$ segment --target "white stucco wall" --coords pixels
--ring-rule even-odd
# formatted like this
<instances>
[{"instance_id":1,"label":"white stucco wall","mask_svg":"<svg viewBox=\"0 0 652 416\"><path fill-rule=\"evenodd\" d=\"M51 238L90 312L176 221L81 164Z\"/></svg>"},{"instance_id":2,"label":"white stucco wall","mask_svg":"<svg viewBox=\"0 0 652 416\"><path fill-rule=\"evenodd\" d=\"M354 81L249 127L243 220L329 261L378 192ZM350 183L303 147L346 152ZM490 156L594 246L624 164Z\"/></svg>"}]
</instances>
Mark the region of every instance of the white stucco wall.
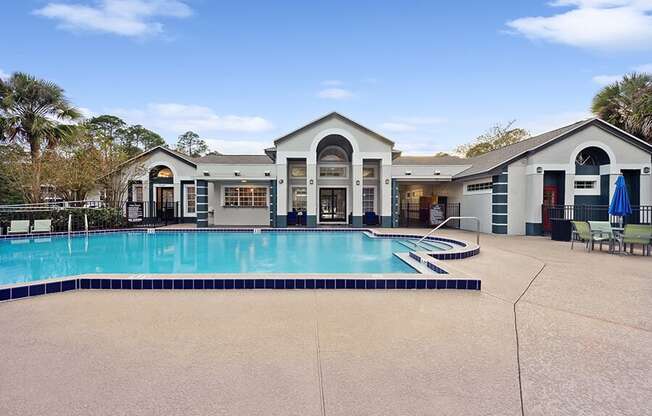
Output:
<instances>
[{"instance_id":1,"label":"white stucco wall","mask_svg":"<svg viewBox=\"0 0 652 416\"><path fill-rule=\"evenodd\" d=\"M507 230L508 234L519 235L524 235L526 231L525 225L527 216L526 211L528 195L527 179L526 173L527 161L524 159L513 163L508 166L508 193L507 197L508 211L508 225Z\"/></svg>"},{"instance_id":2,"label":"white stucco wall","mask_svg":"<svg viewBox=\"0 0 652 416\"><path fill-rule=\"evenodd\" d=\"M492 193L491 189L482 192L468 193L464 191L468 183L491 182L492 180L491 176L488 177L466 182L462 182L462 191L460 211L462 216L468 216L477 217L480 221L480 231L484 233L492 233ZM476 227L475 221L469 220L462 220L459 227L466 230L471 230L475 231Z\"/></svg>"},{"instance_id":3,"label":"white stucco wall","mask_svg":"<svg viewBox=\"0 0 652 416\"><path fill-rule=\"evenodd\" d=\"M254 225L267 226L270 224L269 208L269 184L263 181L255 181L244 184L240 182L223 182L211 181L208 186L209 216L209 225ZM268 206L259 208L247 208L223 207L222 190L223 186L262 186L268 188ZM214 214L211 215L211 209Z\"/></svg>"}]
</instances>

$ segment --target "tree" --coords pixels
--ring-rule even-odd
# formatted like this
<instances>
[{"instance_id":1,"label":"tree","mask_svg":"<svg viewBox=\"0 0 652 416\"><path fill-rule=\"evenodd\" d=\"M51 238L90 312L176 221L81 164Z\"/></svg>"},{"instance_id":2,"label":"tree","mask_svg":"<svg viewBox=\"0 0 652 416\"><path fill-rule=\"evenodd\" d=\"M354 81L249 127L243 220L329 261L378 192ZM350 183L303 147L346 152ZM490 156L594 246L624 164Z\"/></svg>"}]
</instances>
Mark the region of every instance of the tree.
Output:
<instances>
[{"instance_id":1,"label":"tree","mask_svg":"<svg viewBox=\"0 0 652 416\"><path fill-rule=\"evenodd\" d=\"M125 151L132 156L157 146L165 145L165 141L161 136L154 132L145 128L141 125L133 125L125 129L123 146Z\"/></svg>"},{"instance_id":2,"label":"tree","mask_svg":"<svg viewBox=\"0 0 652 416\"><path fill-rule=\"evenodd\" d=\"M30 75L16 72L7 80L0 79L0 139L1 143L13 143L27 148L29 152L29 159L21 161L21 169L28 166L31 173L28 178L29 190L26 194L26 201L37 202L41 201L42 169L42 161L44 153L55 149L60 142L68 136L75 127L66 123L71 123L81 117L79 111L69 103L62 89L52 82L38 79Z\"/></svg>"},{"instance_id":3,"label":"tree","mask_svg":"<svg viewBox=\"0 0 652 416\"><path fill-rule=\"evenodd\" d=\"M208 146L205 141L201 139L199 135L191 131L188 131L178 137L178 141L176 147L177 151L184 153L192 157L199 157L205 154L208 150Z\"/></svg>"},{"instance_id":4,"label":"tree","mask_svg":"<svg viewBox=\"0 0 652 416\"><path fill-rule=\"evenodd\" d=\"M528 131L521 128L513 127L515 119L503 125L499 123L493 126L483 134L479 136L471 143L459 146L455 151L462 154L466 157L475 157L500 148L516 143L529 137L530 135Z\"/></svg>"},{"instance_id":5,"label":"tree","mask_svg":"<svg viewBox=\"0 0 652 416\"><path fill-rule=\"evenodd\" d=\"M593 113L604 120L652 144L652 75L633 73L624 76L622 80L613 83L602 88L593 99L591 108Z\"/></svg>"},{"instance_id":6,"label":"tree","mask_svg":"<svg viewBox=\"0 0 652 416\"><path fill-rule=\"evenodd\" d=\"M100 116L94 117L87 121L86 126L88 133L99 139L109 140L115 143L122 143L124 140L125 129L127 128L127 124L119 117L111 115L102 115Z\"/></svg>"},{"instance_id":7,"label":"tree","mask_svg":"<svg viewBox=\"0 0 652 416\"><path fill-rule=\"evenodd\" d=\"M24 188L22 182L16 182L12 177L15 170L12 164L12 156L15 152L17 147L24 155L25 153L23 149L16 145L0 145L0 205L7 204L20 204L25 202Z\"/></svg>"}]
</instances>

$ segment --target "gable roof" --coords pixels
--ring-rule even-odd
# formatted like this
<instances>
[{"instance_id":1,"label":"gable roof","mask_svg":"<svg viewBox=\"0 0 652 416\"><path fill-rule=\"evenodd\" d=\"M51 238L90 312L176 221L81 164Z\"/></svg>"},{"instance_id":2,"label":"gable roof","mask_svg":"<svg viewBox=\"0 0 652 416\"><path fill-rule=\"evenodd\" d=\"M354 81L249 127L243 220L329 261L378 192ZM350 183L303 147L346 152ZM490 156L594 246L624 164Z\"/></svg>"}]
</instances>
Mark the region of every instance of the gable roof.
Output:
<instances>
[{"instance_id":1,"label":"gable roof","mask_svg":"<svg viewBox=\"0 0 652 416\"><path fill-rule=\"evenodd\" d=\"M472 167L456 175L455 178L466 177L490 172L500 166L524 156L541 150L545 147L565 138L589 126L596 126L613 134L648 152L652 153L652 146L640 139L616 127L605 121L598 118L590 118L550 131L492 151L476 157L465 159Z\"/></svg>"},{"instance_id":2,"label":"gable roof","mask_svg":"<svg viewBox=\"0 0 652 416\"><path fill-rule=\"evenodd\" d=\"M225 164L230 165L271 165L275 163L268 155L233 155L213 154L201 157L197 159L197 163Z\"/></svg>"},{"instance_id":3,"label":"gable roof","mask_svg":"<svg viewBox=\"0 0 652 416\"><path fill-rule=\"evenodd\" d=\"M329 119L336 118L345 122L351 124L357 128L362 130L378 139L387 143L393 146L394 142L391 140L345 116L342 115L337 112L331 112L289 133L274 140L275 147L279 143L288 139L312 127Z\"/></svg>"},{"instance_id":4,"label":"gable roof","mask_svg":"<svg viewBox=\"0 0 652 416\"><path fill-rule=\"evenodd\" d=\"M185 154L171 149L165 146L161 145L152 148L141 153L133 157L118 165L117 169L124 165L131 163L134 161L152 153L159 150L164 152L175 158L179 159L190 165L197 167L196 159Z\"/></svg>"},{"instance_id":5,"label":"gable roof","mask_svg":"<svg viewBox=\"0 0 652 416\"><path fill-rule=\"evenodd\" d=\"M470 165L469 159L459 157L450 155L446 155L444 156L400 156L394 159L393 162L394 165Z\"/></svg>"}]
</instances>

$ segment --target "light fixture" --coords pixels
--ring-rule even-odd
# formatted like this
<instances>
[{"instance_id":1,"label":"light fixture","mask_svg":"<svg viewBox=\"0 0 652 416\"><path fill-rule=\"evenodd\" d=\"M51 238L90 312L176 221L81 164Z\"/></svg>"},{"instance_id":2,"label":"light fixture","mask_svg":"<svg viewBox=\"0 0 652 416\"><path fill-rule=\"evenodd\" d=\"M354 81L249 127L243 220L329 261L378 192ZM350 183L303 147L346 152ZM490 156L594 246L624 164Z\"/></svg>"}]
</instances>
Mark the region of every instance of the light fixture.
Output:
<instances>
[{"instance_id":1,"label":"light fixture","mask_svg":"<svg viewBox=\"0 0 652 416\"><path fill-rule=\"evenodd\" d=\"M314 184L314 180L312 179L310 179L309 182L310 185L313 185Z\"/></svg>"},{"instance_id":2,"label":"light fixture","mask_svg":"<svg viewBox=\"0 0 652 416\"><path fill-rule=\"evenodd\" d=\"M644 167L643 172L643 173L648 174L650 173L650 167Z\"/></svg>"},{"instance_id":3,"label":"light fixture","mask_svg":"<svg viewBox=\"0 0 652 416\"><path fill-rule=\"evenodd\" d=\"M264 175L267 177L271 176L271 171L266 171L265 170Z\"/></svg>"},{"instance_id":4,"label":"light fixture","mask_svg":"<svg viewBox=\"0 0 652 416\"><path fill-rule=\"evenodd\" d=\"M234 175L237 176L241 176L241 172L236 170L235 172L234 170Z\"/></svg>"},{"instance_id":5,"label":"light fixture","mask_svg":"<svg viewBox=\"0 0 652 416\"><path fill-rule=\"evenodd\" d=\"M242 183L246 183L248 181L246 179L242 179L241 181Z\"/></svg>"},{"instance_id":6,"label":"light fixture","mask_svg":"<svg viewBox=\"0 0 652 416\"><path fill-rule=\"evenodd\" d=\"M206 176L210 176L210 175L209 171L203 171L203 175Z\"/></svg>"},{"instance_id":7,"label":"light fixture","mask_svg":"<svg viewBox=\"0 0 652 416\"><path fill-rule=\"evenodd\" d=\"M360 184L360 180L356 180L356 185L359 186Z\"/></svg>"},{"instance_id":8,"label":"light fixture","mask_svg":"<svg viewBox=\"0 0 652 416\"><path fill-rule=\"evenodd\" d=\"M405 175L408 176L412 175L412 172L410 171L405 171Z\"/></svg>"},{"instance_id":9,"label":"light fixture","mask_svg":"<svg viewBox=\"0 0 652 416\"><path fill-rule=\"evenodd\" d=\"M541 174L543 171L542 166L541 168L540 166L536 168L536 173Z\"/></svg>"},{"instance_id":10,"label":"light fixture","mask_svg":"<svg viewBox=\"0 0 652 416\"><path fill-rule=\"evenodd\" d=\"M283 179L279 179L278 183L279 181L279 184L283 184L284 182L284 180Z\"/></svg>"},{"instance_id":11,"label":"light fixture","mask_svg":"<svg viewBox=\"0 0 652 416\"><path fill-rule=\"evenodd\" d=\"M385 184L388 185L390 184L390 180L388 179L389 178L385 179Z\"/></svg>"},{"instance_id":12,"label":"light fixture","mask_svg":"<svg viewBox=\"0 0 652 416\"><path fill-rule=\"evenodd\" d=\"M434 176L435 174L436 176L441 174L441 173L439 170L435 170L434 172Z\"/></svg>"}]
</instances>

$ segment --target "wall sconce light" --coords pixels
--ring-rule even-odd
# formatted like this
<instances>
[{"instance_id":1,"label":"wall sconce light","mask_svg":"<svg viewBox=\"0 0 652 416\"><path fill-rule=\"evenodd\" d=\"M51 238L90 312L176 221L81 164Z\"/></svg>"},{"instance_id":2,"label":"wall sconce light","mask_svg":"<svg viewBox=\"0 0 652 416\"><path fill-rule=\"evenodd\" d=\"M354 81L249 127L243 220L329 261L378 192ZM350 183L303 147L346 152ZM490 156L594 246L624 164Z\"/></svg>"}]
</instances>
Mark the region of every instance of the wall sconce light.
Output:
<instances>
[{"instance_id":1,"label":"wall sconce light","mask_svg":"<svg viewBox=\"0 0 652 416\"><path fill-rule=\"evenodd\" d=\"M543 171L542 166L541 168L540 166L536 168L536 173L541 174Z\"/></svg>"},{"instance_id":2,"label":"wall sconce light","mask_svg":"<svg viewBox=\"0 0 652 416\"><path fill-rule=\"evenodd\" d=\"M241 176L241 172L239 171L234 171L234 175L237 176Z\"/></svg>"},{"instance_id":3,"label":"wall sconce light","mask_svg":"<svg viewBox=\"0 0 652 416\"><path fill-rule=\"evenodd\" d=\"M390 180L388 179L389 178L385 179L385 184L388 185L390 184Z\"/></svg>"},{"instance_id":4,"label":"wall sconce light","mask_svg":"<svg viewBox=\"0 0 652 416\"><path fill-rule=\"evenodd\" d=\"M643 172L643 173L648 174L650 173L650 167L644 167Z\"/></svg>"},{"instance_id":5,"label":"wall sconce light","mask_svg":"<svg viewBox=\"0 0 652 416\"><path fill-rule=\"evenodd\" d=\"M265 171L264 174L267 178L268 177L271 175L271 171Z\"/></svg>"},{"instance_id":6,"label":"wall sconce light","mask_svg":"<svg viewBox=\"0 0 652 416\"><path fill-rule=\"evenodd\" d=\"M210 175L209 171L203 171L203 176L210 176Z\"/></svg>"},{"instance_id":7,"label":"wall sconce light","mask_svg":"<svg viewBox=\"0 0 652 416\"><path fill-rule=\"evenodd\" d=\"M360 184L360 180L356 180L356 185L359 186Z\"/></svg>"},{"instance_id":8,"label":"wall sconce light","mask_svg":"<svg viewBox=\"0 0 652 416\"><path fill-rule=\"evenodd\" d=\"M412 172L410 171L405 171L405 175L408 176L412 175Z\"/></svg>"},{"instance_id":9,"label":"wall sconce light","mask_svg":"<svg viewBox=\"0 0 652 416\"><path fill-rule=\"evenodd\" d=\"M435 170L434 173L434 175L438 176L439 175L442 173L438 170Z\"/></svg>"},{"instance_id":10,"label":"wall sconce light","mask_svg":"<svg viewBox=\"0 0 652 416\"><path fill-rule=\"evenodd\" d=\"M279 179L278 183L279 181L279 184L283 184L284 182L284 180L283 179Z\"/></svg>"},{"instance_id":11,"label":"wall sconce light","mask_svg":"<svg viewBox=\"0 0 652 416\"><path fill-rule=\"evenodd\" d=\"M310 185L313 185L314 184L314 180L312 179L310 179L309 182Z\"/></svg>"}]
</instances>

